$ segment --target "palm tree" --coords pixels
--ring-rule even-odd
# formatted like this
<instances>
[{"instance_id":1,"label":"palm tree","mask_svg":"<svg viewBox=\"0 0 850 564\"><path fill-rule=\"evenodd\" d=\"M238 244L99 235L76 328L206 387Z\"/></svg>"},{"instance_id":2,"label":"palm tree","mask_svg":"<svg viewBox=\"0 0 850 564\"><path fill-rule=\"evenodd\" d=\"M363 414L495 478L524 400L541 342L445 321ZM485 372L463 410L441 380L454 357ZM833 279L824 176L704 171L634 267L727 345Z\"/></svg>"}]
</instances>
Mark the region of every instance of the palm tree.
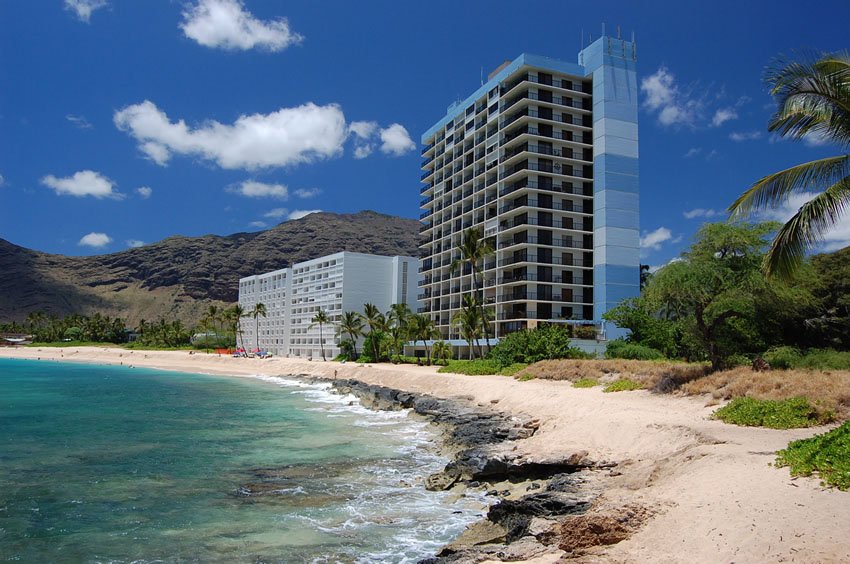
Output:
<instances>
[{"instance_id":1,"label":"palm tree","mask_svg":"<svg viewBox=\"0 0 850 564\"><path fill-rule=\"evenodd\" d=\"M219 310L218 306L210 304L207 309L207 316L211 325L213 332L218 336L219 329L218 324L221 319L221 313Z\"/></svg>"},{"instance_id":2,"label":"palm tree","mask_svg":"<svg viewBox=\"0 0 850 564\"><path fill-rule=\"evenodd\" d=\"M357 312L351 311L347 311L343 313L342 318L338 327L340 334L344 333L349 336L352 344L354 358L356 359L357 357L356 343L358 338L363 335L364 322L363 321L363 316Z\"/></svg>"},{"instance_id":3,"label":"palm tree","mask_svg":"<svg viewBox=\"0 0 850 564\"><path fill-rule=\"evenodd\" d=\"M259 339L258 318L261 316L265 318L267 314L267 310L265 304L258 302L254 306L250 312L249 311L249 316L253 317L255 321L255 331L256 349L259 350Z\"/></svg>"},{"instance_id":4,"label":"palm tree","mask_svg":"<svg viewBox=\"0 0 850 564\"><path fill-rule=\"evenodd\" d=\"M815 191L821 192L801 206L795 215L779 229L764 260L764 269L767 275L788 279L802 262L806 251L822 241L825 233L840 220L850 201L850 153L808 162L767 176L756 182L728 208L732 218L745 217L760 208L775 208L794 194L803 195ZM845 53L827 54L801 62L781 60L766 73L765 79L777 103L777 109L768 126L768 130L794 139L815 138L836 144L845 153L850 145L850 54Z\"/></svg>"},{"instance_id":5,"label":"palm tree","mask_svg":"<svg viewBox=\"0 0 850 564\"><path fill-rule=\"evenodd\" d=\"M322 357L323 361L326 361L324 346L323 331L323 325L331 322L330 318L324 310L320 309L315 315L312 319L309 328L312 328L316 325L318 325L320 330L320 345Z\"/></svg>"},{"instance_id":6,"label":"palm tree","mask_svg":"<svg viewBox=\"0 0 850 564\"><path fill-rule=\"evenodd\" d=\"M386 327L386 320L384 316L374 304L366 303L364 306L364 319L369 328L369 335L371 338L374 356L373 357L374 362L379 362L378 332L383 331Z\"/></svg>"},{"instance_id":7,"label":"palm tree","mask_svg":"<svg viewBox=\"0 0 850 564\"><path fill-rule=\"evenodd\" d=\"M426 341L440 337L440 333L436 328L433 319L426 315L422 314L412 315L410 322L410 331L415 343L422 339L426 351L427 363L431 365L431 352Z\"/></svg>"},{"instance_id":8,"label":"palm tree","mask_svg":"<svg viewBox=\"0 0 850 564\"><path fill-rule=\"evenodd\" d=\"M436 362L445 361L449 361L452 357L452 350L450 345L446 342L441 339L433 344L433 355Z\"/></svg>"},{"instance_id":9,"label":"palm tree","mask_svg":"<svg viewBox=\"0 0 850 564\"><path fill-rule=\"evenodd\" d=\"M461 243L459 247L460 257L452 262L451 267L452 272L462 265L469 265L471 270L474 294L478 300L479 292L479 264L494 252L493 248L487 240L482 237L482 230L475 228L469 228L463 232ZM488 352L490 352L489 331L489 326L484 308L483 291L478 305L481 316L480 320Z\"/></svg>"},{"instance_id":10,"label":"palm tree","mask_svg":"<svg viewBox=\"0 0 850 564\"><path fill-rule=\"evenodd\" d=\"M478 307L477 299L471 295L465 295L463 301L461 310L455 313L451 320L452 324L458 328L469 346L469 355L471 360L473 356L474 346L478 351L478 355L483 357L483 353L479 339L481 335L481 328L480 311Z\"/></svg>"},{"instance_id":11,"label":"palm tree","mask_svg":"<svg viewBox=\"0 0 850 564\"><path fill-rule=\"evenodd\" d=\"M246 310L240 303L236 303L227 311L231 322L231 327L237 339L237 345L242 347L244 350L244 343L241 344L243 332L241 328L241 319L246 316Z\"/></svg>"},{"instance_id":12,"label":"palm tree","mask_svg":"<svg viewBox=\"0 0 850 564\"><path fill-rule=\"evenodd\" d=\"M392 304L390 310L387 315L387 323L389 327L391 355L394 353L403 354L403 345L409 336L409 323L412 313L408 305L403 304Z\"/></svg>"}]
</instances>

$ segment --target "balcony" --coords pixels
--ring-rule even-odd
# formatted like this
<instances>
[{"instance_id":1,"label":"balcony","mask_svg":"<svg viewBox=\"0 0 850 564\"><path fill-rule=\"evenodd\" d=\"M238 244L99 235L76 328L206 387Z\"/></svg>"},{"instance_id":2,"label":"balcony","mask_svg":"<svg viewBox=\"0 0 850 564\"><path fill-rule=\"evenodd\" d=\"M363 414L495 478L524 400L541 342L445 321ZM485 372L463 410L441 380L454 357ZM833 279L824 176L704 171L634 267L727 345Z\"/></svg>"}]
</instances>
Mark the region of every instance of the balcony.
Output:
<instances>
[{"instance_id":1,"label":"balcony","mask_svg":"<svg viewBox=\"0 0 850 564\"><path fill-rule=\"evenodd\" d=\"M513 99L503 103L501 110L504 111L516 104L526 99L535 101L539 101L567 107L571 107L582 108L582 104L578 100L574 100L570 98L559 96L543 96L539 93L530 92L526 91Z\"/></svg>"},{"instance_id":2,"label":"balcony","mask_svg":"<svg viewBox=\"0 0 850 564\"><path fill-rule=\"evenodd\" d=\"M499 193L500 196L505 196L523 188L527 188L554 193L582 195L590 196L590 193L585 193L585 189L576 187L571 183L544 183L523 179L516 183L502 189Z\"/></svg>"},{"instance_id":3,"label":"balcony","mask_svg":"<svg viewBox=\"0 0 850 564\"><path fill-rule=\"evenodd\" d=\"M502 128L506 127L523 117L527 117L544 120L552 121L565 124L583 127L591 127L586 125L582 116L572 116L574 115L563 116L549 112L543 113L537 110L531 110L526 108L509 117L506 117L502 123Z\"/></svg>"},{"instance_id":4,"label":"balcony","mask_svg":"<svg viewBox=\"0 0 850 564\"><path fill-rule=\"evenodd\" d=\"M498 244L498 249L501 250L515 246L530 245L534 245L563 248L572 248L586 250L590 250L580 242L568 237L566 238L554 238L546 240L542 240L536 236L528 236L525 240L519 241L503 241Z\"/></svg>"},{"instance_id":5,"label":"balcony","mask_svg":"<svg viewBox=\"0 0 850 564\"><path fill-rule=\"evenodd\" d=\"M592 208L585 209L583 205L570 202L563 204L559 202L555 202L547 204L542 204L539 200L529 199L525 202L513 202L502 206L498 209L499 214L505 213L513 210L526 207L555 210L556 211L564 211L580 213L592 213Z\"/></svg>"},{"instance_id":6,"label":"balcony","mask_svg":"<svg viewBox=\"0 0 850 564\"><path fill-rule=\"evenodd\" d=\"M503 162L521 153L526 152L577 160L583 160L583 154L570 148L556 148L539 145L529 144L524 144L520 146L506 151L501 160Z\"/></svg>"},{"instance_id":7,"label":"balcony","mask_svg":"<svg viewBox=\"0 0 850 564\"><path fill-rule=\"evenodd\" d=\"M584 170L557 163L552 164L544 163L533 163L523 162L507 168L500 175L500 179L504 179L518 172L526 170L583 178L592 179L592 174L587 174Z\"/></svg>"},{"instance_id":8,"label":"balcony","mask_svg":"<svg viewBox=\"0 0 850 564\"><path fill-rule=\"evenodd\" d=\"M525 217L527 218L514 218L500 223L499 228L500 232L506 231L513 228L527 225L547 227L575 230L574 226L574 222L569 222L570 218L563 218L551 220L542 220L535 218Z\"/></svg>"},{"instance_id":9,"label":"balcony","mask_svg":"<svg viewBox=\"0 0 850 564\"><path fill-rule=\"evenodd\" d=\"M520 256L505 258L498 261L498 266L503 267L521 263L531 263L551 265L572 266L579 266L580 259L557 257L543 256L525 253L522 253Z\"/></svg>"},{"instance_id":10,"label":"balcony","mask_svg":"<svg viewBox=\"0 0 850 564\"><path fill-rule=\"evenodd\" d=\"M496 279L491 279L493 286L497 283L501 285L518 284L532 282L540 282L557 284L578 285L592 285L590 282L586 283L584 278L575 276L571 277L567 276L542 276L532 273L525 273L511 276L503 276ZM582 266L581 259L575 259L572 266Z\"/></svg>"},{"instance_id":11,"label":"balcony","mask_svg":"<svg viewBox=\"0 0 850 564\"><path fill-rule=\"evenodd\" d=\"M550 81L541 81L539 77L533 76L525 73L509 83L504 84L502 91L502 96L504 96L517 86L523 82L527 82L546 85L574 92L586 94L590 84L586 85L580 82L577 83L572 80L566 79L560 79L554 78Z\"/></svg>"}]
</instances>

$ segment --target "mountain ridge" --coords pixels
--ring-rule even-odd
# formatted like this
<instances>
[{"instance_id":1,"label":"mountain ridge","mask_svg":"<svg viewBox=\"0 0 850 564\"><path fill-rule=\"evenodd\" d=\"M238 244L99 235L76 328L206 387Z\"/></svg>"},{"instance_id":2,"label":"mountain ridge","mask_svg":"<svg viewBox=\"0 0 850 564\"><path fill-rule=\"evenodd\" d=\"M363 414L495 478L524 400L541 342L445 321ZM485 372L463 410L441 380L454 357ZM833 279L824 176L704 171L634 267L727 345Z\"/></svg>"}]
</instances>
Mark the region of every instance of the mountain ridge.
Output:
<instances>
[{"instance_id":1,"label":"mountain ridge","mask_svg":"<svg viewBox=\"0 0 850 564\"><path fill-rule=\"evenodd\" d=\"M195 323L210 304L222 305L236 302L239 278L286 267L292 264L340 251L347 251L389 255L417 255L418 221L366 210L354 214L314 213L297 220L287 221L265 231L191 237L176 234L145 246L102 255L70 256L39 252L0 239L0 321L23 321L29 313L36 311L57 315L100 313L124 318L130 325L163 316L180 319L186 323Z\"/></svg>"}]
</instances>

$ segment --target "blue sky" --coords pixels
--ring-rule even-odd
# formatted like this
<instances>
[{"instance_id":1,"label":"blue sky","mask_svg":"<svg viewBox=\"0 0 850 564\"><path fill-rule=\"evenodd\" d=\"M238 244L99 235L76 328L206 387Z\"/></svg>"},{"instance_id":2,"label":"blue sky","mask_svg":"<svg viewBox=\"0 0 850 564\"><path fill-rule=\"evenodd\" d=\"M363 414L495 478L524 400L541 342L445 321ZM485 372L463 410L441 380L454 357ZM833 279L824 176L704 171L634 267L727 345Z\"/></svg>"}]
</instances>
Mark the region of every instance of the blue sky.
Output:
<instances>
[{"instance_id":1,"label":"blue sky","mask_svg":"<svg viewBox=\"0 0 850 564\"><path fill-rule=\"evenodd\" d=\"M637 35L640 98L641 220L644 262L658 266L680 253L703 221L723 218L721 212L748 184L767 173L838 151L825 144L778 141L765 133L772 106L760 77L775 56L805 49L832 51L850 48L850 2L819 2L802 11L797 2L583 2L311 1L289 3L255 0L9 0L0 3L0 237L20 245L54 253L85 254L113 252L173 235L226 234L260 229L313 210L354 212L365 209L418 218L421 133L443 116L451 101L466 97L493 68L525 51L575 62L582 35L597 37L604 21L610 34ZM828 240L829 249L850 244L850 229L841 227Z\"/></svg>"}]
</instances>

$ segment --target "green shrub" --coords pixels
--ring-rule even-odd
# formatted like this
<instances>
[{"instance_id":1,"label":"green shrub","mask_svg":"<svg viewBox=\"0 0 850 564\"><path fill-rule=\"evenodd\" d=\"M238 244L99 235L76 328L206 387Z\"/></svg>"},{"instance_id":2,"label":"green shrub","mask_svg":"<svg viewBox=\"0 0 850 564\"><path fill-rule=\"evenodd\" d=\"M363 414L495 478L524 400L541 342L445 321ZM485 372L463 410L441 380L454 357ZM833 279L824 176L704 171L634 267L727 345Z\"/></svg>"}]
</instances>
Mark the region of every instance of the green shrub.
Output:
<instances>
[{"instance_id":1,"label":"green shrub","mask_svg":"<svg viewBox=\"0 0 850 564\"><path fill-rule=\"evenodd\" d=\"M583 339L592 340L596 338L597 332L595 327L591 325L578 325L573 328L573 333L576 339Z\"/></svg>"},{"instance_id":2,"label":"green shrub","mask_svg":"<svg viewBox=\"0 0 850 564\"><path fill-rule=\"evenodd\" d=\"M826 433L817 435L808 439L804 439L791 442L787 448L778 452L776 463L778 467L788 466L792 476L811 476L814 472L818 473L824 483L842 490L850 490L850 422L845 422L843 425Z\"/></svg>"},{"instance_id":3,"label":"green shrub","mask_svg":"<svg viewBox=\"0 0 850 564\"><path fill-rule=\"evenodd\" d=\"M603 392L607 393L612 392L631 391L643 389L643 386L638 382L627 378L623 378L610 383L603 388Z\"/></svg>"},{"instance_id":4,"label":"green shrub","mask_svg":"<svg viewBox=\"0 0 850 564\"><path fill-rule=\"evenodd\" d=\"M606 358L613 359L613 358L643 360L657 360L666 358L660 351L641 344L628 342L623 339L616 339L609 342L606 351Z\"/></svg>"},{"instance_id":5,"label":"green shrub","mask_svg":"<svg viewBox=\"0 0 850 564\"><path fill-rule=\"evenodd\" d=\"M498 375L509 376L514 376L529 365L525 363L515 363L505 367L501 368Z\"/></svg>"},{"instance_id":6,"label":"green shrub","mask_svg":"<svg viewBox=\"0 0 850 564\"><path fill-rule=\"evenodd\" d=\"M725 406L715 411L711 417L729 423L744 426L757 426L778 429L784 429L806 427L822 424L830 421L835 415L830 411L822 411L811 405L806 397L798 397L775 401L771 400L760 400L747 397L737 397Z\"/></svg>"},{"instance_id":7,"label":"green shrub","mask_svg":"<svg viewBox=\"0 0 850 564\"><path fill-rule=\"evenodd\" d=\"M748 357L744 355L740 354L734 354L725 359L725 366L728 368L733 368L739 366L751 366L753 361Z\"/></svg>"},{"instance_id":8,"label":"green shrub","mask_svg":"<svg viewBox=\"0 0 850 564\"><path fill-rule=\"evenodd\" d=\"M771 368L778 369L790 369L796 367L802 356L801 352L796 348L788 346L773 347L763 354L763 358L770 364Z\"/></svg>"},{"instance_id":9,"label":"green shrub","mask_svg":"<svg viewBox=\"0 0 850 564\"><path fill-rule=\"evenodd\" d=\"M599 383L597 379L591 378L581 378L573 383L573 387L578 388L591 388L597 386Z\"/></svg>"},{"instance_id":10,"label":"green shrub","mask_svg":"<svg viewBox=\"0 0 850 564\"><path fill-rule=\"evenodd\" d=\"M815 349L809 351L801 357L792 368L797 368L821 370L850 370L850 352L841 352L829 349Z\"/></svg>"},{"instance_id":11,"label":"green shrub","mask_svg":"<svg viewBox=\"0 0 850 564\"><path fill-rule=\"evenodd\" d=\"M487 359L480 359L476 360L454 360L448 361L448 364L438 369L438 373L450 373L470 375L494 375L499 374L503 367L502 365L494 361Z\"/></svg>"},{"instance_id":12,"label":"green shrub","mask_svg":"<svg viewBox=\"0 0 850 564\"><path fill-rule=\"evenodd\" d=\"M489 360L495 361L503 367L518 363L532 364L541 360L572 358L592 358L592 356L576 348L571 346L570 331L568 327L556 325L549 325L530 330L525 330L512 333L501 339L488 356Z\"/></svg>"}]
</instances>

